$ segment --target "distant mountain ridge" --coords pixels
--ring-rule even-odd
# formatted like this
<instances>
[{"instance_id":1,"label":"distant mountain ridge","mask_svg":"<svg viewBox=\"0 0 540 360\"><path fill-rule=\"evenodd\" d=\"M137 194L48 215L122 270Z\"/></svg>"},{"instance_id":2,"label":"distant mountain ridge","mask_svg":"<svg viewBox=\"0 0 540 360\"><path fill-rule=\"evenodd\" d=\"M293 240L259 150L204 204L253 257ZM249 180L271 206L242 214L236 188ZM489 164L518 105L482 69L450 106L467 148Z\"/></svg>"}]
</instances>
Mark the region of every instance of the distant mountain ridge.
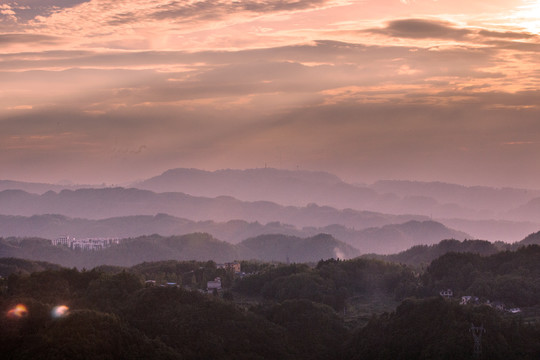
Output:
<instances>
[{"instance_id":1,"label":"distant mountain ridge","mask_svg":"<svg viewBox=\"0 0 540 360\"><path fill-rule=\"evenodd\" d=\"M432 244L448 238L460 239L471 238L468 234L448 228L442 224L432 221L419 221L413 220L400 224L393 224L363 229L355 229L337 224L319 227L308 227L300 228L278 222L271 222L264 225L258 222L249 222L242 220L233 220L226 222L202 221L197 222L164 214L152 215L144 215L110 218L98 220L71 218L61 215L35 215L31 217L0 215L0 236L56 238L63 234L79 238L94 237L111 237L124 238L155 234L165 236L182 235L195 232L208 233L218 239L233 243L238 243L245 239L270 234L278 234L286 236L311 237L321 233L326 233L359 249L362 253L375 252L384 254L406 249L411 246L423 244Z\"/></svg>"},{"instance_id":2,"label":"distant mountain ridge","mask_svg":"<svg viewBox=\"0 0 540 360\"><path fill-rule=\"evenodd\" d=\"M57 192L65 189L69 189L74 190L80 188L96 188L100 186L92 185L66 185L43 183L25 182L21 181L7 180L0 180L0 191L7 190L22 190L26 192L38 194L44 193L48 191L55 191Z\"/></svg>"},{"instance_id":3,"label":"distant mountain ridge","mask_svg":"<svg viewBox=\"0 0 540 360\"><path fill-rule=\"evenodd\" d=\"M468 206L474 209L487 208L507 208L509 209L520 205L540 195L540 190L523 189L506 187L502 188L497 188L485 186L468 186L439 182L410 181L404 180L381 180L371 185L370 188L381 192L391 192L400 196L424 196L432 198L443 203L453 203Z\"/></svg>"},{"instance_id":4,"label":"distant mountain ridge","mask_svg":"<svg viewBox=\"0 0 540 360\"><path fill-rule=\"evenodd\" d=\"M220 222L240 219L250 222L258 221L262 223L277 222L292 224L297 227L322 227L338 224L357 229L431 219L467 233L476 238L513 242L540 228L540 190L535 190L478 186L466 186L446 183L397 180L383 180L370 185L357 185L348 183L329 173L313 171L264 168L240 170L229 169L213 171L180 168L167 170L163 174L132 184L139 189L109 188L94 186L42 184L0 180L0 214L12 215L61 214L73 217L96 219L135 215L152 215L163 213L196 221L210 220Z\"/></svg>"},{"instance_id":5,"label":"distant mountain ridge","mask_svg":"<svg viewBox=\"0 0 540 360\"><path fill-rule=\"evenodd\" d=\"M426 196L399 196L389 191L380 191L369 186L354 185L345 182L336 176L325 172L290 170L267 168L240 170L226 169L228 170L207 171L192 169L179 168L166 171L162 174L143 181L132 184L132 187L159 192L182 192L196 196L215 197L223 195L233 197L245 201L271 201L285 205L304 206L313 203L342 209L347 208L395 214L412 213L424 215L430 215L434 212L439 215L448 217L462 214L472 218L479 215L474 209L466 209L456 204L448 206Z\"/></svg>"},{"instance_id":6,"label":"distant mountain ridge","mask_svg":"<svg viewBox=\"0 0 540 360\"><path fill-rule=\"evenodd\" d=\"M537 197L530 200L526 203L519 206L507 212L507 216L512 219L516 220L517 219L524 219L530 221L538 221L540 218L540 197Z\"/></svg>"},{"instance_id":7,"label":"distant mountain ridge","mask_svg":"<svg viewBox=\"0 0 540 360\"><path fill-rule=\"evenodd\" d=\"M282 235L263 235L247 239L235 245L220 241L205 233L194 233L181 236L162 237L158 235L144 236L125 240L119 245L97 252L81 252L51 245L48 240L37 238L0 238L0 275L6 276L15 271L31 272L46 269L57 269L58 265L70 267L91 268L102 265L119 266L131 266L145 262L168 260L194 260L203 261L212 260L219 262L238 260L253 260L287 262L316 262L322 259L336 258L347 259L359 256L359 251L325 233L306 238ZM500 242L492 243L482 240L467 240L461 241L449 239L430 245L416 245L402 252L386 255L364 253L363 257L416 266L427 266L434 260L448 253L470 253L488 256L504 251L514 251L521 247L540 243L540 231L514 245Z\"/></svg>"},{"instance_id":8,"label":"distant mountain ridge","mask_svg":"<svg viewBox=\"0 0 540 360\"><path fill-rule=\"evenodd\" d=\"M195 169L178 168L166 171L162 174L141 182L134 183L132 187L159 192L181 192L190 194L195 196L216 197L224 195L231 196L244 201L256 201L265 200L287 205L303 206L311 202L326 204L320 199L330 195L337 196L334 186L347 186L344 182L336 176L325 172L305 171L292 171L269 168L238 170L228 169L211 172ZM362 196L374 196L375 192L362 188Z\"/></svg>"},{"instance_id":9,"label":"distant mountain ridge","mask_svg":"<svg viewBox=\"0 0 540 360\"><path fill-rule=\"evenodd\" d=\"M213 198L197 197L181 193L158 193L132 188L108 188L104 189L93 189L63 190L58 193L50 191L41 195L32 194L19 190L7 190L0 192L0 214L30 216L38 214L54 214L91 219L101 219L120 216L151 215L163 213L196 221L211 220L222 222L237 219L266 223L276 221L292 224L299 227L312 226L318 227L333 224L341 224L348 227L363 228L394 223L401 223L411 220L426 220L426 216L410 215L393 215L348 209L340 210L331 207L312 204L305 207L282 206L268 201L245 202L226 196Z\"/></svg>"},{"instance_id":10,"label":"distant mountain ridge","mask_svg":"<svg viewBox=\"0 0 540 360\"><path fill-rule=\"evenodd\" d=\"M540 190L509 188L496 188L484 186L467 186L438 182L430 182L399 180L382 180L370 185L356 185L345 182L333 174L322 172L265 168L241 170L230 169L213 171L206 171L195 169L178 168L165 171L160 175L132 184L134 187L159 192L182 192L198 196L214 197L222 195L231 196L244 201L266 200L286 205L304 206L311 202L334 207L376 211L395 214L407 212L427 215L432 213L437 217L457 217L485 219L518 206L540 195Z\"/></svg>"},{"instance_id":11,"label":"distant mountain ridge","mask_svg":"<svg viewBox=\"0 0 540 360\"><path fill-rule=\"evenodd\" d=\"M223 262L237 260L270 260L282 262L314 262L324 259L335 258L339 255L344 259L353 258L359 255L359 251L350 246L328 235L323 234L308 238L302 238L279 235L265 235L261 238L253 238L235 245L215 239L211 235L203 233L194 233L181 236L164 237L157 235L145 236L124 240L119 244L100 251L76 251L60 246L53 246L48 240L35 238L25 239L19 239L15 238L5 239L0 238L0 257L14 257L40 261L46 261L70 267L91 268L101 265L130 266L147 261L176 260L194 260ZM268 254L268 242L273 243L273 252Z\"/></svg>"}]
</instances>

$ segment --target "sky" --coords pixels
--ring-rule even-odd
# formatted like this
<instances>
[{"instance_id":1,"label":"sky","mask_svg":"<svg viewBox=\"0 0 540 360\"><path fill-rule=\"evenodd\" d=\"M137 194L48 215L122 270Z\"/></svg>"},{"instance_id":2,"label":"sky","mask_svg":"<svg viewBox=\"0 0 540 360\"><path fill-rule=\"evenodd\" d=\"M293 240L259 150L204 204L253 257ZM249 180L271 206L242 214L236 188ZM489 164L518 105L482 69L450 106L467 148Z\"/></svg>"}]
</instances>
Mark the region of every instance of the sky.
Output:
<instances>
[{"instance_id":1,"label":"sky","mask_svg":"<svg viewBox=\"0 0 540 360\"><path fill-rule=\"evenodd\" d=\"M28 181L120 184L157 175L170 168L184 167L206 169L273 167L277 168L330 171L347 181L369 183L382 178L453 182L458 184L540 188L540 1L518 0L226 0L0 0L0 179Z\"/></svg>"}]
</instances>

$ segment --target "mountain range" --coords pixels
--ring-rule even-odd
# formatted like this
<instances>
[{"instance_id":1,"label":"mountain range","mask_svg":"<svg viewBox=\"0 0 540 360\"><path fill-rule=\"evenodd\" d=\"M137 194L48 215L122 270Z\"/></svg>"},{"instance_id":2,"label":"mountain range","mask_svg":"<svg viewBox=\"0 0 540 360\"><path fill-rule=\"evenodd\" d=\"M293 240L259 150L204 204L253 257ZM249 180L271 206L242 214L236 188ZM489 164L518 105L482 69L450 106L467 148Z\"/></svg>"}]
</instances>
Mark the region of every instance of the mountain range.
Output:
<instances>
[{"instance_id":1,"label":"mountain range","mask_svg":"<svg viewBox=\"0 0 540 360\"><path fill-rule=\"evenodd\" d=\"M155 193L151 191L132 188L105 188L97 189L62 190L58 193L49 191L41 195L28 193L20 190L5 190L0 193L0 214L29 216L40 214L54 214L91 219L101 219L111 217L139 215L152 215L163 213L196 221L208 220L225 221L238 219L266 223L276 221L287 223L300 227L311 226L324 226L332 224L339 224L350 227L361 228L404 222L412 220L427 220L426 216L410 215L396 215L348 209L341 210L327 206L321 206L310 204L304 207L284 206L268 201L257 201L253 202L241 201L228 196L221 196L214 198L198 197L180 193Z\"/></svg>"},{"instance_id":2,"label":"mountain range","mask_svg":"<svg viewBox=\"0 0 540 360\"><path fill-rule=\"evenodd\" d=\"M370 185L350 184L331 174L325 172L280 170L270 168L239 170L229 169L210 172L196 169L179 168L168 170L157 176L130 185L134 187L159 192L183 192L194 196L213 197L225 195L245 201L270 201L285 205L304 206L310 203L330 206L341 209L347 208L395 214L411 213L442 218L489 219L496 218L504 219L508 212L540 196L540 190L509 188L495 188L484 186L467 186L438 182L429 182L398 180L382 180Z\"/></svg>"},{"instance_id":3,"label":"mountain range","mask_svg":"<svg viewBox=\"0 0 540 360\"><path fill-rule=\"evenodd\" d=\"M360 254L358 250L326 234L321 234L307 238L303 238L281 235L265 235L248 239L238 244L232 244L215 239L211 235L203 233L186 234L188 235L164 237L157 235L145 236L123 240L117 245L98 251L84 251L72 250L63 246L53 246L49 240L37 238L0 238L0 257L12 257L49 262L69 267L92 268L101 265L130 266L144 262L166 260L192 260L224 262L236 260L257 260L287 262L315 262L322 259L337 258L347 259L356 257Z\"/></svg>"},{"instance_id":4,"label":"mountain range","mask_svg":"<svg viewBox=\"0 0 540 360\"><path fill-rule=\"evenodd\" d=\"M436 243L442 240L451 238L461 240L471 237L468 234L448 228L442 224L430 220L420 221L413 220L400 224L390 224L379 227L371 227L363 229L355 229L337 224L320 227L308 227L300 228L278 222L271 222L264 225L258 222L249 222L242 220L233 220L226 222L202 221L194 221L163 214L153 215L141 215L93 220L67 217L62 215L35 215L30 217L0 215L0 237L39 237L49 239L54 239L62 235L68 235L75 238L96 237L107 237L124 238L155 234L164 236L181 235L196 232L208 233L218 239L235 244L245 239L262 235L279 234L300 237L311 237L321 233L328 234L358 249L363 253L375 252L385 254L406 249L415 245Z\"/></svg>"},{"instance_id":5,"label":"mountain range","mask_svg":"<svg viewBox=\"0 0 540 360\"><path fill-rule=\"evenodd\" d=\"M232 244L218 240L206 233L193 233L180 236L172 236L166 237L155 235L124 239L118 244L100 251L84 251L72 250L63 246L53 246L49 240L38 238L0 238L0 258L4 258L0 267L0 276L16 268L23 271L35 271L21 266L18 259L5 260L9 258L16 258L48 262L34 264L32 269L54 268L58 264L66 267L91 268L102 265L119 266L131 266L145 262L168 260L191 260L224 262L236 260L249 260L286 262L316 262L320 260L333 258L346 259L358 257L360 253L357 249L334 238L326 233L304 238L277 234L271 235L262 235L247 239L237 244ZM426 266L433 260L449 252L465 252L488 256L505 250L515 250L522 246L540 245L540 232L531 235L516 244L510 244L499 242L495 243L479 240L444 240L432 245L417 245L398 253L386 255L364 254L363 257L416 266Z\"/></svg>"},{"instance_id":6,"label":"mountain range","mask_svg":"<svg viewBox=\"0 0 540 360\"><path fill-rule=\"evenodd\" d=\"M4 180L0 181L0 190L11 190L0 194L0 213L8 215L63 214L68 216L95 219L132 215L153 215L164 213L196 221L211 220L221 222L237 219L265 223L277 221L299 227L312 226L319 227L338 224L357 229L402 223L411 220L434 220L469 234L474 238L513 242L540 228L540 191L536 190L479 186L466 186L446 183L393 180L378 181L371 185L347 183L336 176L325 172L283 170L267 168L260 169L208 171L181 168L169 170L148 179L132 183L125 189L111 189L103 186L59 185L20 182ZM28 194L13 193L12 190L22 190ZM412 214L399 218L391 217L404 214Z\"/></svg>"}]
</instances>

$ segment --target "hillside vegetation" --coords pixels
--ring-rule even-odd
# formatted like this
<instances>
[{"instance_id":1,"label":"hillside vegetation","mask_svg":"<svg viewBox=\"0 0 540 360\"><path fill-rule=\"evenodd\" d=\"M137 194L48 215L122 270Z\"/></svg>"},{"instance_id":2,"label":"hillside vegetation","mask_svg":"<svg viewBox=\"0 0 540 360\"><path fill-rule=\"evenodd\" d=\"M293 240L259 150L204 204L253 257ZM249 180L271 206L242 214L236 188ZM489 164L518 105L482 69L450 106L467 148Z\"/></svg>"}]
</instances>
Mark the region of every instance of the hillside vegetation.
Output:
<instances>
[{"instance_id":1,"label":"hillside vegetation","mask_svg":"<svg viewBox=\"0 0 540 360\"><path fill-rule=\"evenodd\" d=\"M280 235L266 235L246 240L236 245L217 240L208 234L200 233L186 234L188 235L164 237L157 235L145 236L123 240L117 245L98 251L89 251L73 250L64 246L53 246L49 240L37 238L0 238L0 257L14 257L51 262L70 267L91 268L101 265L130 266L147 261L174 260L205 260L209 259L219 262L224 262L243 259L264 260L286 262L315 262L321 259L336 258L352 258L359 255L359 251L348 245L328 235L323 234L307 238L291 237ZM272 252L268 252L269 246L273 247Z\"/></svg>"},{"instance_id":2,"label":"hillside vegetation","mask_svg":"<svg viewBox=\"0 0 540 360\"><path fill-rule=\"evenodd\" d=\"M540 246L528 246L515 251L504 251L489 256L467 253L449 253L435 259L421 275L407 266L370 259L332 260L320 261L313 267L303 264L274 264L262 262L242 262L242 270L251 274L240 279L231 272L217 267L214 262L179 261L147 262L128 268L105 266L89 270L55 268L29 273L19 273L15 267L0 282L0 310L9 316L0 317L0 350L7 359L127 359L137 358L172 359L474 359L473 340L470 330L471 324L484 327L481 359L537 359L540 355L540 328L533 312L540 304L537 283L539 276ZM352 307L361 305L358 300L376 294L382 302L396 301L402 303L393 310L375 313L365 321L351 317ZM507 313L483 304L458 305L461 293L503 301L512 306L522 306L524 315ZM202 293L207 280L222 276L224 289L222 295ZM17 268L30 269L37 264L25 260L0 259L1 266L17 263ZM441 288L452 287L456 296L447 300L436 295ZM51 317L51 310L58 305L67 305L70 310ZM144 280L156 280L156 286L144 287ZM173 281L179 286L158 286Z\"/></svg>"}]
</instances>

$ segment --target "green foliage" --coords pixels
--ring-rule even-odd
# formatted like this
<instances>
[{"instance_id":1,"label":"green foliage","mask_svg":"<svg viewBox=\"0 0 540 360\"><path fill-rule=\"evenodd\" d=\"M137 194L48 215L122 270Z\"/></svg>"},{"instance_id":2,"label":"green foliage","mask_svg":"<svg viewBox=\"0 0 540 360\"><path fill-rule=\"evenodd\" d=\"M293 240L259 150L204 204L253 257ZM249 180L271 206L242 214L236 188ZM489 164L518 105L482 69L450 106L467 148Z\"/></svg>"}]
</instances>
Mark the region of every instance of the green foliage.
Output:
<instances>
[{"instance_id":1,"label":"green foliage","mask_svg":"<svg viewBox=\"0 0 540 360\"><path fill-rule=\"evenodd\" d=\"M379 260L363 259L357 259L344 261L331 259L318 262L316 269L312 269L305 265L295 264L268 269L247 277L236 284L235 290L250 295L259 295L275 301L282 301L290 299L305 299L326 304L337 310L343 310L346 298L355 294L365 294L375 291L382 292L393 298L401 299L412 294L417 291L418 283L411 269L401 265L385 263Z\"/></svg>"},{"instance_id":2,"label":"green foliage","mask_svg":"<svg viewBox=\"0 0 540 360\"><path fill-rule=\"evenodd\" d=\"M417 267L421 267L429 265L435 259L449 252L478 254L484 256L492 255L502 250L508 249L510 245L502 243L492 243L488 241L480 240L468 240L460 241L453 239L443 240L437 244L431 245L420 245L414 246L409 249L396 254L388 255L377 255L371 254L362 256L366 258L375 258L386 261L405 264Z\"/></svg>"},{"instance_id":3,"label":"green foliage","mask_svg":"<svg viewBox=\"0 0 540 360\"><path fill-rule=\"evenodd\" d=\"M259 272L265 270L273 265L269 264L271 263L252 260L244 260L240 261L241 271L250 274Z\"/></svg>"},{"instance_id":4,"label":"green foliage","mask_svg":"<svg viewBox=\"0 0 540 360\"><path fill-rule=\"evenodd\" d=\"M452 287L455 292L487 297L517 305L538 304L540 281L540 247L532 246L513 252L502 252L486 257L468 253L449 253L433 261L421 278L407 266L370 259L321 260L314 268L304 264L276 265L251 262L241 264L256 272L236 281L234 287L223 292L223 299L196 291L206 286L206 281L220 275L224 284L232 284L232 273L218 268L213 261L166 261L142 263L131 268L103 267L89 271L76 269L54 268L30 273L14 272L3 282L8 288L0 293L0 313L5 314L18 303L26 304L29 315L18 318L0 316L0 352L5 359L144 359L439 359L472 358L472 337L469 331L471 324L483 324L487 331L483 338L484 359L540 359L540 329L517 316L504 315L486 306L463 306L442 299L406 300L393 312L374 316L367 320L373 306L362 310L362 320L357 322L350 314L364 305L361 299L393 304L380 311L394 308L393 299L437 293L442 288ZM72 311L66 317L55 319L50 314L52 307L61 304L69 306ZM144 280L180 282L184 287L144 287ZM6 262L12 268L31 269L37 264L18 262L12 259ZM368 324L351 331L353 324Z\"/></svg>"},{"instance_id":5,"label":"green foliage","mask_svg":"<svg viewBox=\"0 0 540 360\"><path fill-rule=\"evenodd\" d=\"M295 348L295 358L309 359L313 360L320 359L336 359L340 358L340 348L344 341L348 335L348 331L344 326L343 322L337 315L332 308L306 300L287 300L266 310L265 315L271 321L284 327L287 331L289 343Z\"/></svg>"},{"instance_id":6,"label":"green foliage","mask_svg":"<svg viewBox=\"0 0 540 360\"><path fill-rule=\"evenodd\" d=\"M0 276L6 277L13 273L22 274L29 274L35 272L47 270L58 270L62 267L58 265L46 262L36 261L27 260L18 258L0 258Z\"/></svg>"},{"instance_id":7,"label":"green foliage","mask_svg":"<svg viewBox=\"0 0 540 360\"><path fill-rule=\"evenodd\" d=\"M346 359L473 359L473 339L470 329L472 323L478 326L483 325L486 331L482 338L482 359L536 359L540 353L540 343L532 339L540 335L540 329L512 321L506 321L499 316L496 311L488 307L465 307L440 298L422 300L406 300L392 313L373 317L366 327L356 331L346 347Z\"/></svg>"},{"instance_id":8,"label":"green foliage","mask_svg":"<svg viewBox=\"0 0 540 360\"><path fill-rule=\"evenodd\" d=\"M88 271L80 272L75 269L63 269L59 270L48 270L40 272L36 272L29 275L21 275L13 274L8 277L8 293L13 296L25 296L34 298L48 304L59 304L76 301L80 300L90 283L102 275L96 271Z\"/></svg>"},{"instance_id":9,"label":"green foliage","mask_svg":"<svg viewBox=\"0 0 540 360\"><path fill-rule=\"evenodd\" d=\"M282 264L277 266L267 268L254 275L248 276L235 284L235 289L250 295L255 295L260 294L264 286L268 283L280 277L285 277L290 275L309 271L309 267L304 264L298 264L284 265Z\"/></svg>"},{"instance_id":10,"label":"green foliage","mask_svg":"<svg viewBox=\"0 0 540 360\"><path fill-rule=\"evenodd\" d=\"M143 287L141 280L137 275L123 271L123 272L113 275L102 274L101 276L90 283L87 288L86 298L92 306L102 311L111 312L118 312L123 306L130 296L131 296L138 290L142 289Z\"/></svg>"},{"instance_id":11,"label":"green foliage","mask_svg":"<svg viewBox=\"0 0 540 360\"><path fill-rule=\"evenodd\" d=\"M512 306L532 306L540 303L540 253L540 246L533 245L521 248L514 252L507 251L498 253L487 257L482 257L476 254L462 253L448 253L433 261L428 268L423 278L426 285L426 290L436 293L441 289L451 288L456 295L473 295L488 299L502 301Z\"/></svg>"},{"instance_id":12,"label":"green foliage","mask_svg":"<svg viewBox=\"0 0 540 360\"><path fill-rule=\"evenodd\" d=\"M285 359L289 358L283 331L275 325L259 316L241 311L232 304L213 297L194 292L176 288L165 288L157 287L140 291L135 294L125 308L125 318L133 326L152 338L158 337L166 344L172 347L189 359Z\"/></svg>"},{"instance_id":13,"label":"green foliage","mask_svg":"<svg viewBox=\"0 0 540 360\"><path fill-rule=\"evenodd\" d=\"M26 319L4 321L1 327L1 337L0 348L3 354L3 358L20 359L111 359L181 359L182 357L158 341L150 339L135 329L130 328L115 315L101 313L89 310L73 311L67 318L53 319L47 317L46 307L41 304L31 302L29 308L30 316Z\"/></svg>"}]
</instances>

